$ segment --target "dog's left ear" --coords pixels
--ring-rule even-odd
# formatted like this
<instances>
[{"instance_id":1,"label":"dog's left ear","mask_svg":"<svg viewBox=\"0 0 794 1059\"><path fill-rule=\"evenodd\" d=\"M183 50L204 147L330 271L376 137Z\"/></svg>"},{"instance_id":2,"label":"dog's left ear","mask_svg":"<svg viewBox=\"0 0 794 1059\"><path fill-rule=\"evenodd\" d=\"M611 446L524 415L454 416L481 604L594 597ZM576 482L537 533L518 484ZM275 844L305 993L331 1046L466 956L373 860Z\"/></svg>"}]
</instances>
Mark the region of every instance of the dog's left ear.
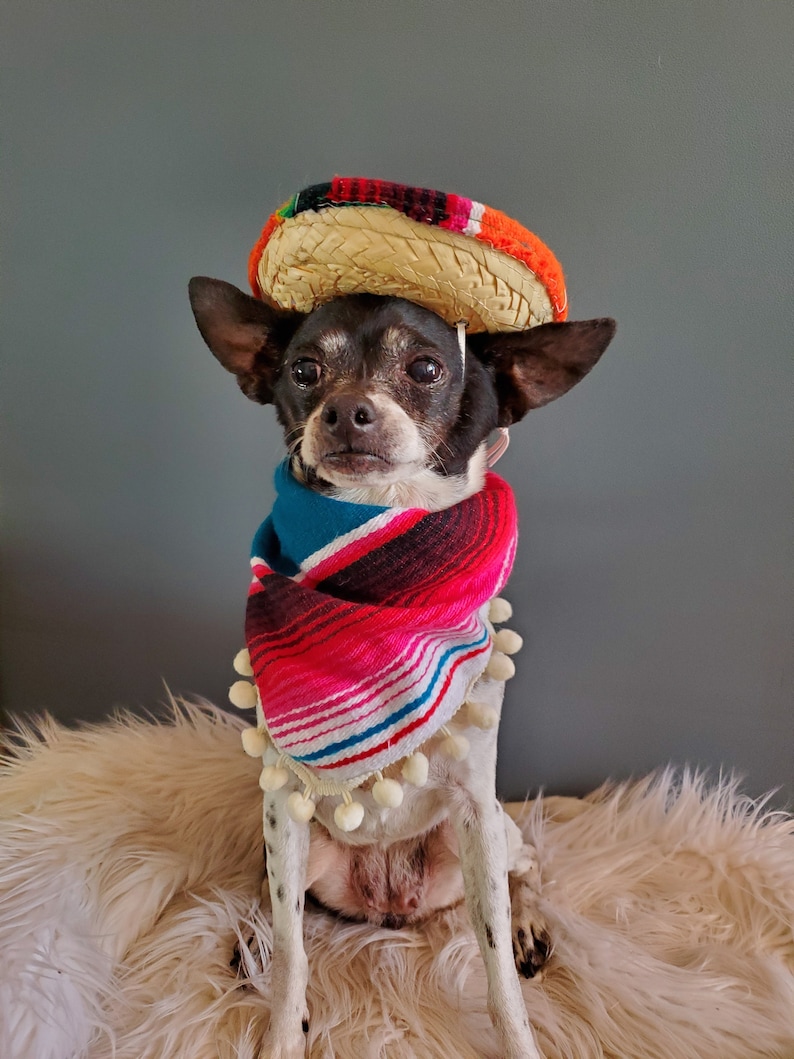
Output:
<instances>
[{"instance_id":1,"label":"dog's left ear","mask_svg":"<svg viewBox=\"0 0 794 1059\"><path fill-rule=\"evenodd\" d=\"M193 277L189 284L190 303L200 332L211 351L224 368L236 376L239 387L250 399L264 405L273 401L273 384L286 346L303 317L300 313L277 309L244 293L231 284L207 277Z\"/></svg>"},{"instance_id":2,"label":"dog's left ear","mask_svg":"<svg viewBox=\"0 0 794 1059\"><path fill-rule=\"evenodd\" d=\"M583 321L546 323L521 332L472 335L467 344L493 374L499 403L499 425L505 427L517 422L529 411L542 406L563 395L585 376L597 362L615 334L617 324L609 317Z\"/></svg>"}]
</instances>

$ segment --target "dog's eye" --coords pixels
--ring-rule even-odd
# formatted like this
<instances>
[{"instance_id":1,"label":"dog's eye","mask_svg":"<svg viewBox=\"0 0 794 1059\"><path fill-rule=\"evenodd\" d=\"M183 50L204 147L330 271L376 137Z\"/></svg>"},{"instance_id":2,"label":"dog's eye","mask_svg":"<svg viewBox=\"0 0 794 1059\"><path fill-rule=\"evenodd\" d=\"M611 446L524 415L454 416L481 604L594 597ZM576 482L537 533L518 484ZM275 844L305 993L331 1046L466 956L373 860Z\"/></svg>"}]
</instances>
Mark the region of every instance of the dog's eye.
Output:
<instances>
[{"instance_id":1,"label":"dog's eye","mask_svg":"<svg viewBox=\"0 0 794 1059\"><path fill-rule=\"evenodd\" d=\"M292 376L297 385L303 387L310 387L314 385L319 381L321 374L321 367L318 362L309 358L302 358L295 362L292 367Z\"/></svg>"},{"instance_id":2,"label":"dog's eye","mask_svg":"<svg viewBox=\"0 0 794 1059\"><path fill-rule=\"evenodd\" d=\"M438 362L428 357L422 357L416 359L408 366L407 371L410 377L416 382L427 384L438 381L442 375L442 367Z\"/></svg>"}]
</instances>

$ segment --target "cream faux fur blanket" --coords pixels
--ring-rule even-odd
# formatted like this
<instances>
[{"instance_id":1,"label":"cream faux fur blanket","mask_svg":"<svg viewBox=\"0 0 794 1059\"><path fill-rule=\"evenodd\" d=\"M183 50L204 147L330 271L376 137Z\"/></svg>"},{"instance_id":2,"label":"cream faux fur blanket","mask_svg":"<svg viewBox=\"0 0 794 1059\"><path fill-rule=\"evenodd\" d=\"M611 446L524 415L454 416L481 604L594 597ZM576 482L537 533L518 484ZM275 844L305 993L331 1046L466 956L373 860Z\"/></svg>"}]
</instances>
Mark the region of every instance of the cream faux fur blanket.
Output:
<instances>
[{"instance_id":1,"label":"cream faux fur blanket","mask_svg":"<svg viewBox=\"0 0 794 1059\"><path fill-rule=\"evenodd\" d=\"M263 874L258 763L241 754L238 721L208 706L182 706L168 723L126 718L74 732L49 721L26 731L0 769L0 1058L23 1059L254 1059L268 1018L270 926L256 899ZM537 800L519 819L540 860L545 915L556 947L543 979L525 983L525 1001L547 1059L793 1059L794 1049L794 821L743 799L731 781L710 788L697 775L664 773L637 783L603 788L583 800ZM498 1059L484 1004L484 970L462 906L418 928L393 932L308 913L305 926L310 965L311 1056L341 1059ZM254 934L265 972L251 959L246 981L229 965L235 942Z\"/></svg>"}]
</instances>

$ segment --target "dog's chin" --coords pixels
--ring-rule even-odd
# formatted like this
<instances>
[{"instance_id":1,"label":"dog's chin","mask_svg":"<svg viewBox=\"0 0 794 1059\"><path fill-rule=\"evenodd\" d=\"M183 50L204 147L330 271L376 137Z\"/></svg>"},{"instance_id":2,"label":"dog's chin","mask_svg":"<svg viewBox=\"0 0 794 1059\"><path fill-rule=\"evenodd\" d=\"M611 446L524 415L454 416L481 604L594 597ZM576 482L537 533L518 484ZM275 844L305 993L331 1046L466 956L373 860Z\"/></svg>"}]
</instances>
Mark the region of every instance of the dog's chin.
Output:
<instances>
[{"instance_id":1,"label":"dog's chin","mask_svg":"<svg viewBox=\"0 0 794 1059\"><path fill-rule=\"evenodd\" d=\"M341 451L324 454L312 469L314 473L320 480L338 488L385 487L410 480L423 469L418 463L397 460L374 452L352 451Z\"/></svg>"},{"instance_id":2,"label":"dog's chin","mask_svg":"<svg viewBox=\"0 0 794 1059\"><path fill-rule=\"evenodd\" d=\"M434 467L428 467L424 462L393 459L381 454L361 452L327 453L309 463L304 454L292 463L302 481L338 499L353 503L402 508L419 508L436 511L448 508L480 490L484 483L486 466L485 447L483 443L462 474L449 475Z\"/></svg>"},{"instance_id":3,"label":"dog's chin","mask_svg":"<svg viewBox=\"0 0 794 1059\"><path fill-rule=\"evenodd\" d=\"M403 465L377 453L361 451L340 451L325 454L321 459L316 469L318 476L335 485L363 484L367 485L389 483L405 476L405 469Z\"/></svg>"}]
</instances>

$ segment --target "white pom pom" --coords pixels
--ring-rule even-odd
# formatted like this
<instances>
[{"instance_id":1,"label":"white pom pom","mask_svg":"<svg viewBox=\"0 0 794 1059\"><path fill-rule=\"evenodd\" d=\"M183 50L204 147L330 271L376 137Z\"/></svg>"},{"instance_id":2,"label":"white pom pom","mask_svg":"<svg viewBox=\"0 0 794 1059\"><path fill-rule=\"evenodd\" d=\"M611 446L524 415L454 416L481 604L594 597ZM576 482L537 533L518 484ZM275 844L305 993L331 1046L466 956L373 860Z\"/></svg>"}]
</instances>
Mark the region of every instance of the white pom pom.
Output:
<instances>
[{"instance_id":1,"label":"white pom pom","mask_svg":"<svg viewBox=\"0 0 794 1059\"><path fill-rule=\"evenodd\" d=\"M239 709L252 709L256 707L257 701L256 687L248 681L244 680L240 680L232 684L229 690L229 699L233 705Z\"/></svg>"},{"instance_id":2,"label":"white pom pom","mask_svg":"<svg viewBox=\"0 0 794 1059\"><path fill-rule=\"evenodd\" d=\"M360 802L352 801L348 803L344 802L337 806L334 812L334 820L340 831L349 832L356 830L360 825L364 816L364 806Z\"/></svg>"},{"instance_id":3,"label":"white pom pom","mask_svg":"<svg viewBox=\"0 0 794 1059\"><path fill-rule=\"evenodd\" d=\"M464 736L460 735L450 734L441 742L441 749L443 753L457 761L463 761L468 755L470 747L469 741Z\"/></svg>"},{"instance_id":4,"label":"white pom pom","mask_svg":"<svg viewBox=\"0 0 794 1059\"><path fill-rule=\"evenodd\" d=\"M515 630L503 629L495 634L493 640L495 648L507 655L513 655L522 649L523 645L523 639Z\"/></svg>"},{"instance_id":5,"label":"white pom pom","mask_svg":"<svg viewBox=\"0 0 794 1059\"><path fill-rule=\"evenodd\" d=\"M265 752L269 745L269 740L266 733L262 730L257 728L251 727L242 731L241 735L242 745L245 753L249 756L256 758L261 757Z\"/></svg>"},{"instance_id":6,"label":"white pom pom","mask_svg":"<svg viewBox=\"0 0 794 1059\"><path fill-rule=\"evenodd\" d=\"M504 654L500 652L494 652L491 657L485 670L486 675L495 680L505 681L511 678L515 675L515 666L512 660Z\"/></svg>"},{"instance_id":7,"label":"white pom pom","mask_svg":"<svg viewBox=\"0 0 794 1059\"><path fill-rule=\"evenodd\" d=\"M372 796L376 803L385 808L396 808L402 804L404 796L404 792L400 783L394 779L384 778L376 781L372 788Z\"/></svg>"},{"instance_id":8,"label":"white pom pom","mask_svg":"<svg viewBox=\"0 0 794 1059\"><path fill-rule=\"evenodd\" d=\"M427 757L421 752L416 752L405 760L401 771L404 779L415 787L421 787L425 785L428 779L429 765Z\"/></svg>"},{"instance_id":9,"label":"white pom pom","mask_svg":"<svg viewBox=\"0 0 794 1059\"><path fill-rule=\"evenodd\" d=\"M316 807L315 802L310 798L304 796L301 792L295 791L287 798L287 811L292 820L299 823L306 823L313 817Z\"/></svg>"},{"instance_id":10,"label":"white pom pom","mask_svg":"<svg viewBox=\"0 0 794 1059\"><path fill-rule=\"evenodd\" d=\"M500 597L496 597L490 602L489 615L490 621L494 624L500 624L510 619L514 610L511 605L506 599Z\"/></svg>"},{"instance_id":11,"label":"white pom pom","mask_svg":"<svg viewBox=\"0 0 794 1059\"><path fill-rule=\"evenodd\" d=\"M499 721L499 714L494 708L484 703L474 702L468 703L468 720L471 725L486 730L491 729L497 726Z\"/></svg>"},{"instance_id":12,"label":"white pom pom","mask_svg":"<svg viewBox=\"0 0 794 1059\"><path fill-rule=\"evenodd\" d=\"M235 671L242 676L249 677L253 676L253 670L251 664L249 652L246 647L238 652L233 661L233 667Z\"/></svg>"},{"instance_id":13,"label":"white pom pom","mask_svg":"<svg viewBox=\"0 0 794 1059\"><path fill-rule=\"evenodd\" d=\"M286 784L289 778L289 773L284 767L270 765L263 768L260 774L259 781L259 785L262 790L266 792L279 790Z\"/></svg>"}]
</instances>

